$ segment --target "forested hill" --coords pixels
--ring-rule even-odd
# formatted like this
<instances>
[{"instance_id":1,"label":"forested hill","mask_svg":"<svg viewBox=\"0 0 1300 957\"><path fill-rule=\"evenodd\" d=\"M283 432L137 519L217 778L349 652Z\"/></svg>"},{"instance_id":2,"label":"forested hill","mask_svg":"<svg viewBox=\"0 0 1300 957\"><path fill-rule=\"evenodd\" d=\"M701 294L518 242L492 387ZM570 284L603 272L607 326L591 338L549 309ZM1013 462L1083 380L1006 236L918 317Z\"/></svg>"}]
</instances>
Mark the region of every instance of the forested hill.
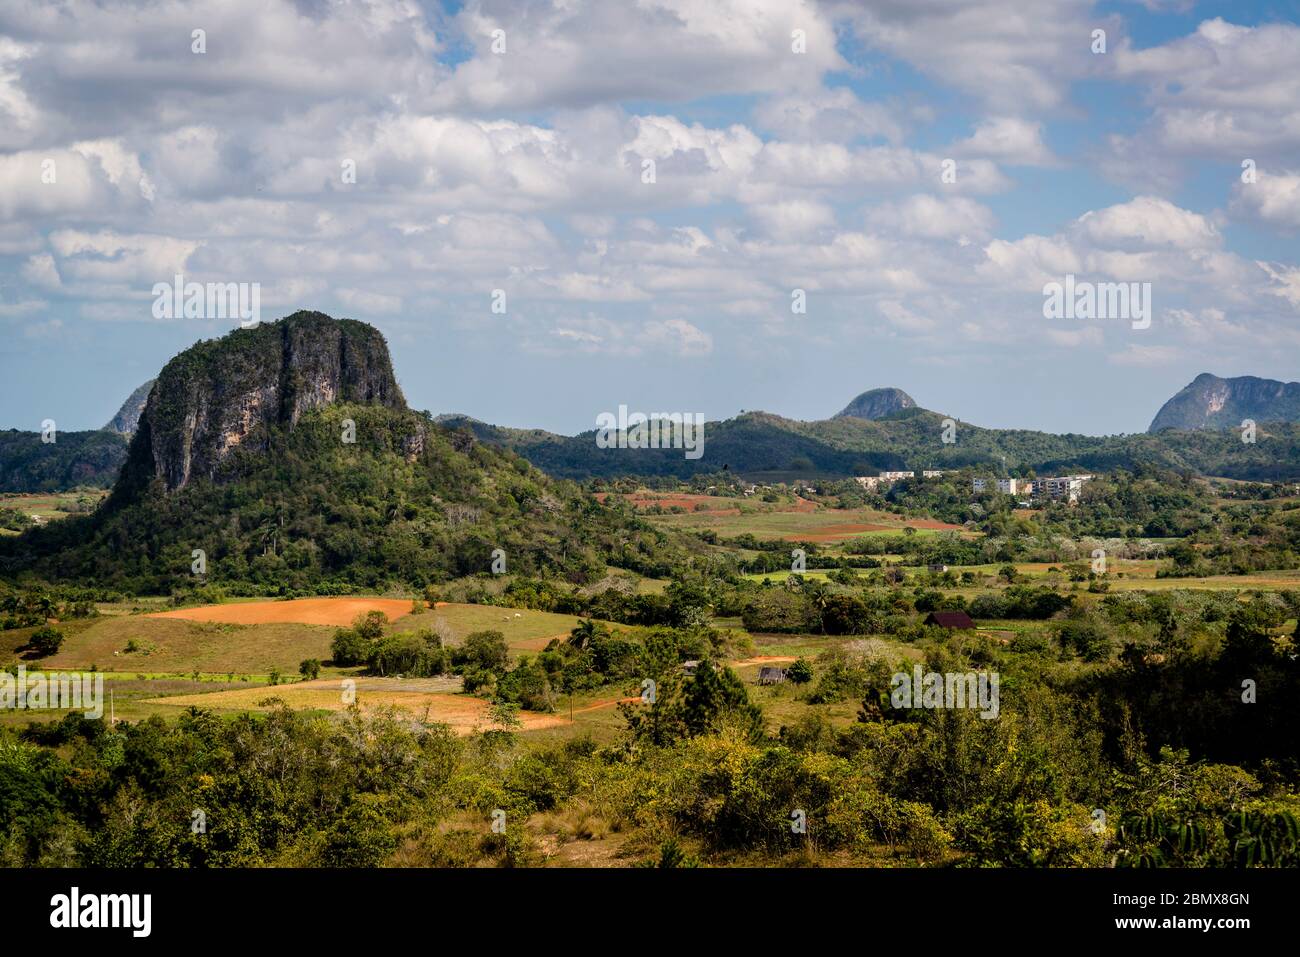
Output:
<instances>
[{"instance_id":1,"label":"forested hill","mask_svg":"<svg viewBox=\"0 0 1300 957\"><path fill-rule=\"evenodd\" d=\"M1223 378L1204 372L1162 406L1147 430L1154 433L1166 429L1239 429L1244 419L1259 422L1300 421L1300 384L1250 376Z\"/></svg>"},{"instance_id":2,"label":"forested hill","mask_svg":"<svg viewBox=\"0 0 1300 957\"><path fill-rule=\"evenodd\" d=\"M106 504L90 517L68 519L0 541L0 575L25 573L139 591L168 592L207 583L254 590L324 592L423 584L491 570L497 549L508 572L554 575L580 584L604 576L608 563L665 575L686 546L622 511L601 506L575 484L553 480L507 450L484 445L467 432L442 427L407 407L395 383L383 337L370 327L315 314L302 314L193 347L167 363L148 401L125 468ZM194 572L195 551L202 552L203 571Z\"/></svg>"},{"instance_id":3,"label":"forested hill","mask_svg":"<svg viewBox=\"0 0 1300 957\"><path fill-rule=\"evenodd\" d=\"M732 419L706 423L703 456L688 460L681 449L599 449L594 431L568 437L538 430L504 429L464 417L444 417L445 423L470 429L483 441L510 448L552 475L571 478L610 477L625 474L686 477L723 470L739 473L787 472L841 476L872 475L882 470L984 466L992 470L1033 468L1038 473L1076 470L1095 471L1156 466L1201 474L1262 481L1300 479L1300 425L1293 423L1261 423L1254 443L1243 443L1238 432L1180 431L1103 437L1020 430L985 429L956 420L951 442L944 442L945 416L913 407L874 421L848 416L810 422L798 421L763 412L749 412Z\"/></svg>"},{"instance_id":4,"label":"forested hill","mask_svg":"<svg viewBox=\"0 0 1300 957\"><path fill-rule=\"evenodd\" d=\"M113 484L126 457L128 442L126 437L111 431L97 430L53 433L54 442L43 441L41 433L34 431L0 430L0 492L46 492L61 491L80 486L107 488Z\"/></svg>"}]
</instances>

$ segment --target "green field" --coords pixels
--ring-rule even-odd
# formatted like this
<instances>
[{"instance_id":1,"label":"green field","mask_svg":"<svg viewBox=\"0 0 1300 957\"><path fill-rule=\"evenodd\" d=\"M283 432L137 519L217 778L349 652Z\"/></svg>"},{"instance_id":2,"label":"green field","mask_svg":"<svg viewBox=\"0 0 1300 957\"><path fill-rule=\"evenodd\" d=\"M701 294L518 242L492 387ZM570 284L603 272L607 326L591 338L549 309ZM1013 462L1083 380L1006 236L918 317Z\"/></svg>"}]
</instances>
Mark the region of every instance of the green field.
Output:
<instances>
[{"instance_id":1,"label":"green field","mask_svg":"<svg viewBox=\"0 0 1300 957\"><path fill-rule=\"evenodd\" d=\"M711 530L724 537L733 537L748 533L760 539L809 540L823 542L837 542L870 535L897 535L910 525L921 535L936 535L941 530L921 528L917 522L893 514L870 509L820 509L805 512L760 510L756 508L739 514L719 515L705 511L690 513L646 516L659 527L694 531Z\"/></svg>"},{"instance_id":2,"label":"green field","mask_svg":"<svg viewBox=\"0 0 1300 957\"><path fill-rule=\"evenodd\" d=\"M84 507L87 511L92 510L108 493L103 489L83 489L65 492L43 493L0 493L0 508L11 508L36 519L38 523L60 520L76 513L78 507ZM0 534L14 535L19 533L8 529L0 529ZM82 505L78 506L78 500L82 500Z\"/></svg>"}]
</instances>

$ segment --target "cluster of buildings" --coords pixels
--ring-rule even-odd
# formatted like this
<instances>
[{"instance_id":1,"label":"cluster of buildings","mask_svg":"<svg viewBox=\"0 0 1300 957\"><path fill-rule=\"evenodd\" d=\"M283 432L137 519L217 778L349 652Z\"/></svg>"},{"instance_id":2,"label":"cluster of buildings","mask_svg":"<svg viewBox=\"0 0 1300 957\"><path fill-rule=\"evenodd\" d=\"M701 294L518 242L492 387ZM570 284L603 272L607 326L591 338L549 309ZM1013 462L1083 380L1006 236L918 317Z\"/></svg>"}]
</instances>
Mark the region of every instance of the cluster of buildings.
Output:
<instances>
[{"instance_id":1,"label":"cluster of buildings","mask_svg":"<svg viewBox=\"0 0 1300 957\"><path fill-rule=\"evenodd\" d=\"M1015 478L973 478L972 483L974 493L981 493L995 488L1000 493L1014 496L1064 498L1071 502L1077 501L1084 483L1095 477L1091 474L1072 474L1031 479ZM882 471L876 476L856 476L855 481L865 489L871 491L888 486L899 480L915 478L917 473L913 471ZM936 478L945 474L945 470L924 470L920 472L921 478Z\"/></svg>"},{"instance_id":2,"label":"cluster of buildings","mask_svg":"<svg viewBox=\"0 0 1300 957\"><path fill-rule=\"evenodd\" d=\"M861 476L855 477L855 481L865 489L874 490L882 485L886 486L900 480L913 478L917 475L915 471L882 471L876 476ZM946 470L923 470L920 475L924 478L935 478L944 475Z\"/></svg>"},{"instance_id":3,"label":"cluster of buildings","mask_svg":"<svg viewBox=\"0 0 1300 957\"><path fill-rule=\"evenodd\" d=\"M1066 498L1072 502L1077 501L1084 482L1091 480L1094 476L1091 473L1030 479L1005 478L992 480L983 478L972 479L972 490L977 493L988 491L990 481L995 482L998 493L1013 495L1042 496L1053 498Z\"/></svg>"}]
</instances>

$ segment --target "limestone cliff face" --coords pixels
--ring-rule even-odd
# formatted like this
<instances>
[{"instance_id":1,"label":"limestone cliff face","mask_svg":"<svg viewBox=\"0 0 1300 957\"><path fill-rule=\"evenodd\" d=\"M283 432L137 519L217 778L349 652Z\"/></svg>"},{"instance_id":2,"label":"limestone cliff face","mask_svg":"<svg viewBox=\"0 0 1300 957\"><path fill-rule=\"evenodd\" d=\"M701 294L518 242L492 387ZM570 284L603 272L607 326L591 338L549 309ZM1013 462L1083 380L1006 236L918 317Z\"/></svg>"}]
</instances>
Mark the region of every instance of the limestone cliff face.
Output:
<instances>
[{"instance_id":1,"label":"limestone cliff face","mask_svg":"<svg viewBox=\"0 0 1300 957\"><path fill-rule=\"evenodd\" d=\"M151 379L134 390L125 401L111 421L105 426L104 430L128 437L134 434L138 426L138 422L143 410L155 380Z\"/></svg>"},{"instance_id":2,"label":"limestone cliff face","mask_svg":"<svg viewBox=\"0 0 1300 957\"><path fill-rule=\"evenodd\" d=\"M896 412L917 406L915 402L908 394L897 388L888 387L870 390L859 395L834 417L836 418L851 417L872 420L879 419Z\"/></svg>"},{"instance_id":3,"label":"limestone cliff face","mask_svg":"<svg viewBox=\"0 0 1300 957\"><path fill-rule=\"evenodd\" d=\"M405 410L405 401L395 379L386 342L377 329L357 321L335 319L317 312L300 312L279 321L233 332L220 339L199 343L172 359L162 370L143 410L122 477L128 487L160 478L168 490L178 490L197 478L217 480L222 462L237 448L264 448L269 426L294 426L305 412L338 402L369 403ZM412 438L415 447L422 444L418 436Z\"/></svg>"},{"instance_id":4,"label":"limestone cliff face","mask_svg":"<svg viewBox=\"0 0 1300 957\"><path fill-rule=\"evenodd\" d=\"M1250 376L1221 378L1208 373L1204 372L1162 406L1147 431L1154 433L1166 429L1218 429L1239 427L1244 418L1259 421L1300 421L1300 383L1289 383Z\"/></svg>"}]
</instances>

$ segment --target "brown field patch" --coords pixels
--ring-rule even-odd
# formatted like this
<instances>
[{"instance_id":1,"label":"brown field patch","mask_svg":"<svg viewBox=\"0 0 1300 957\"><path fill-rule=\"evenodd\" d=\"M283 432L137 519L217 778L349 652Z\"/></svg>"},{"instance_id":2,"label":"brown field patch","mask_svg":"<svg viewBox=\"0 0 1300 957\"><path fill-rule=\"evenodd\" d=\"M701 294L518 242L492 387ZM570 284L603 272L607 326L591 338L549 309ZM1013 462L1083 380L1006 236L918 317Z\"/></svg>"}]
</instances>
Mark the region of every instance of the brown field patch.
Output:
<instances>
[{"instance_id":1,"label":"brown field patch","mask_svg":"<svg viewBox=\"0 0 1300 957\"><path fill-rule=\"evenodd\" d=\"M742 667L758 665L765 665L775 663L792 663L798 659L794 656L782 655L760 655L744 659L730 662L731 667Z\"/></svg>"},{"instance_id":2,"label":"brown field patch","mask_svg":"<svg viewBox=\"0 0 1300 957\"><path fill-rule=\"evenodd\" d=\"M392 622L410 613L412 605L411 599L396 599L343 597L331 598L327 597L272 601L240 602L196 607L149 614L147 618L172 619L231 624L255 624L289 623L334 626L348 626L359 615L374 610L382 611Z\"/></svg>"},{"instance_id":3,"label":"brown field patch","mask_svg":"<svg viewBox=\"0 0 1300 957\"><path fill-rule=\"evenodd\" d=\"M399 682L358 681L355 702L362 711L390 708L407 713L415 720L448 724L457 734L466 735L495 727L489 716L490 704L482 699L467 695L435 692L395 690ZM219 710L238 711L266 710L271 706L260 704L270 698L280 698L291 708L324 710L340 712L346 710L339 679L321 679L316 681L149 699L144 703L157 706L196 707ZM565 726L571 723L566 717L520 711L518 715L525 731Z\"/></svg>"}]
</instances>

